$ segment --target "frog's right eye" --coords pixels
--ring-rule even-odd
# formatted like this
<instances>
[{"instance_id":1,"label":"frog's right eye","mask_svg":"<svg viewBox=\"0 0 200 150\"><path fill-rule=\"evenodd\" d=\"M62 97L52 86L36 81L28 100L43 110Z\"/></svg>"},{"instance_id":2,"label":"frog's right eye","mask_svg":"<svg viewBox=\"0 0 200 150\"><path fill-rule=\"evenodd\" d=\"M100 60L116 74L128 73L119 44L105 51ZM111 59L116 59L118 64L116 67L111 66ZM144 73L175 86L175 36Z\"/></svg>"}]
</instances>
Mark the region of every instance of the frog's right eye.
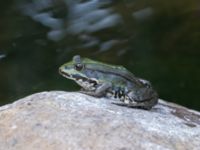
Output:
<instances>
[{"instance_id":1,"label":"frog's right eye","mask_svg":"<svg viewBox=\"0 0 200 150\"><path fill-rule=\"evenodd\" d=\"M77 71L81 71L83 69L83 65L84 64L79 63L75 64L75 68Z\"/></svg>"}]
</instances>

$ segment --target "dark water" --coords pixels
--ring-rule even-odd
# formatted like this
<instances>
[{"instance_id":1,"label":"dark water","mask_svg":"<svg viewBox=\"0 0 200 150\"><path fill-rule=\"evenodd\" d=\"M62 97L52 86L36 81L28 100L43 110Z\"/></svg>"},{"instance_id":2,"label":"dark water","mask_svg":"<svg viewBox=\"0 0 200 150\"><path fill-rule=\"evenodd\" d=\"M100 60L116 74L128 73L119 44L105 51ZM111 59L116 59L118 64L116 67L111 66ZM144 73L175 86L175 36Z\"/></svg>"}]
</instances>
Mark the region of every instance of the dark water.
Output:
<instances>
[{"instance_id":1,"label":"dark water","mask_svg":"<svg viewBox=\"0 0 200 150\"><path fill-rule=\"evenodd\" d=\"M72 56L76 54L93 59L110 63L123 65L133 72L135 75L151 81L161 98L173 102L195 109L200 110L200 68L200 2L193 0L160 1L158 0L151 1L145 0L114 0L56 0L17 0L0 1L0 105L12 102L17 99L36 92L55 90L64 90L68 91L77 90L78 86L74 83L60 76L57 71L59 66L65 62L71 60Z\"/></svg>"}]
</instances>

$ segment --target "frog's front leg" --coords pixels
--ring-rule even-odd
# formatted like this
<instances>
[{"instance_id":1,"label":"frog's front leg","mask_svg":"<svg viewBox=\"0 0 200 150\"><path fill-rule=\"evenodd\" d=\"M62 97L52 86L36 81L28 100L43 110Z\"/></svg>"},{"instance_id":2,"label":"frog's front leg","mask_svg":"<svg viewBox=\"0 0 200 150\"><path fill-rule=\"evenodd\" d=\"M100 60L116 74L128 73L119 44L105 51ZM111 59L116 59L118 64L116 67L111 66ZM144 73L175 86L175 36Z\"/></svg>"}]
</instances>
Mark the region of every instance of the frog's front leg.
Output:
<instances>
[{"instance_id":1,"label":"frog's front leg","mask_svg":"<svg viewBox=\"0 0 200 150\"><path fill-rule=\"evenodd\" d=\"M105 96L107 90L112 87L112 84L110 83L104 83L102 84L95 89L97 90L91 91L80 91L81 93L86 94L91 96L100 97Z\"/></svg>"}]
</instances>

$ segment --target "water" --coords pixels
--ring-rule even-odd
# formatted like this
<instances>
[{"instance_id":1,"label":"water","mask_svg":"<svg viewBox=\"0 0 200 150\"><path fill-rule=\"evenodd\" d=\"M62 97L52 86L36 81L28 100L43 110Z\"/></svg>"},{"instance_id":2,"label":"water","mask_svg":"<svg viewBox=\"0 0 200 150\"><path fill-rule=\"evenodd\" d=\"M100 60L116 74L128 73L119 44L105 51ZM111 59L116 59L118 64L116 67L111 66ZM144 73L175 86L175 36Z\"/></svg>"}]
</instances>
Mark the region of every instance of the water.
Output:
<instances>
[{"instance_id":1,"label":"water","mask_svg":"<svg viewBox=\"0 0 200 150\"><path fill-rule=\"evenodd\" d=\"M10 1L0 2L0 80L0 105L6 104L33 93L37 92L55 90L63 90L67 91L78 90L79 88L76 84L62 77L58 73L58 67L65 62L71 60L72 56L76 54L97 60L115 64L123 65L136 75L143 78L151 81L161 98L173 102L195 109L200 110L199 91L200 79L199 81L200 71L199 51L200 47L199 41L200 39L200 6L195 0L189 1L184 0L172 2L168 1L162 2L158 0L152 1L139 0L133 1L125 0L121 1L79 0L61 0L57 1L51 0L34 0L30 1L26 0L19 0L17 1Z\"/></svg>"}]
</instances>

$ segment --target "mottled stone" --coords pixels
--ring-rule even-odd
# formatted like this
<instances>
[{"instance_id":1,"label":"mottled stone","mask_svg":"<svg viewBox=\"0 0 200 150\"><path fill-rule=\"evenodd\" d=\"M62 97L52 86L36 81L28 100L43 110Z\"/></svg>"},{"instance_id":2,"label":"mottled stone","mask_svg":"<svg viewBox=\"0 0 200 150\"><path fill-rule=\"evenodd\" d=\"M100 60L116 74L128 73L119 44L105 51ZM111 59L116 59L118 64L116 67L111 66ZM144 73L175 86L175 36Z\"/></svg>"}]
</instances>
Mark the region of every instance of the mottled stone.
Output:
<instances>
[{"instance_id":1,"label":"mottled stone","mask_svg":"<svg viewBox=\"0 0 200 150\"><path fill-rule=\"evenodd\" d=\"M65 92L55 91L53 92L45 92L39 93L26 97L11 104L0 107L0 150L83 150L152 150L198 150L200 147L200 113L175 104L159 100L159 104L149 111L140 109L136 109L119 106L112 104L110 100L102 98L101 99L74 92Z\"/></svg>"}]
</instances>

